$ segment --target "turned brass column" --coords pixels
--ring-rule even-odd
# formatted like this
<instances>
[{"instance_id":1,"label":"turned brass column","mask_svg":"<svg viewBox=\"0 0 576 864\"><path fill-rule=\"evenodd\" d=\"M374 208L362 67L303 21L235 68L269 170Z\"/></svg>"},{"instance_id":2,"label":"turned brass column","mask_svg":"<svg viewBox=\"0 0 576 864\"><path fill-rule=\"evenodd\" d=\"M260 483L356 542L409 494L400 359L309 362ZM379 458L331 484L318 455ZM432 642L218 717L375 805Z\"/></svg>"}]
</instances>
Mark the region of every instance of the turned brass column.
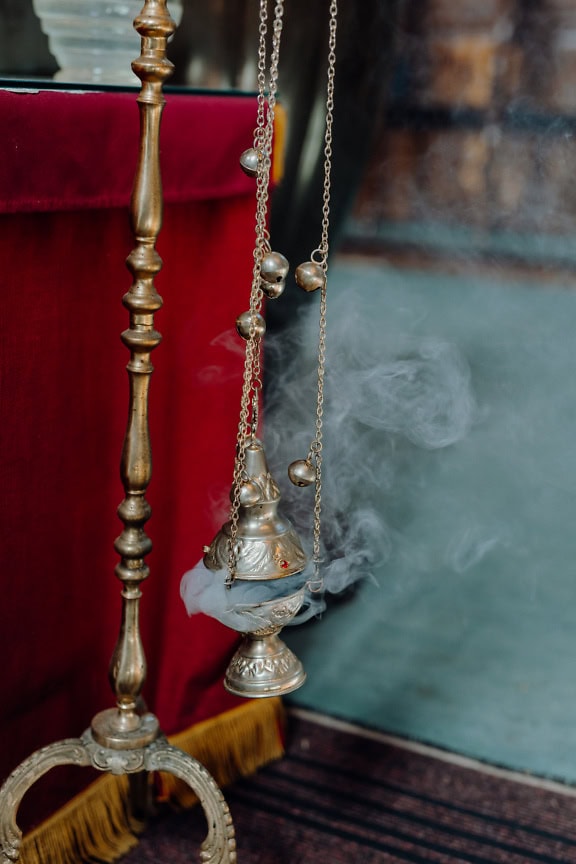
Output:
<instances>
[{"instance_id":1,"label":"turned brass column","mask_svg":"<svg viewBox=\"0 0 576 864\"><path fill-rule=\"evenodd\" d=\"M131 205L131 226L137 244L126 260L134 282L122 301L130 313L130 328L122 334L122 340L132 354L127 367L130 385L128 419L121 463L121 476L126 496L117 511L125 526L114 545L121 558L115 572L122 583L122 621L118 640L110 666L110 680L117 699L117 708L102 712L94 718L91 728L97 741L106 746L144 746L158 735L158 725L152 715L138 715L137 702L146 678L146 662L139 629L140 586L150 573L145 558L152 546L144 527L152 512L145 496L151 478L152 464L148 417L148 395L152 371L151 353L161 341L161 336L154 328L154 314L163 305L153 279L163 266L155 245L161 226L163 205L159 157L160 122L165 102L162 91L164 81L172 74L173 68L165 55L166 41L176 28L163 3L149 1L133 24L142 37L142 54L131 66L143 83L138 100L140 115L140 149Z\"/></svg>"},{"instance_id":2,"label":"turned brass column","mask_svg":"<svg viewBox=\"0 0 576 864\"><path fill-rule=\"evenodd\" d=\"M121 461L121 474L125 496L117 511L125 527L114 545L121 558L115 571L122 584L122 607L120 631L111 662L109 674L117 705L94 716L91 726L80 738L62 740L35 752L12 772L0 789L0 864L18 861L23 837L15 819L23 796L40 777L58 765L88 766L117 775L129 775L133 807L146 811L147 774L157 771L168 772L187 783L197 796L206 816L207 832L199 857L206 864L236 864L236 852L234 832L229 809L214 779L197 760L167 743L153 714L139 711L139 699L146 677L146 661L139 628L139 604L142 583L150 572L145 560L152 546L144 527L152 512L145 496L151 476L152 461L148 421L148 394L152 371L151 354L162 338L154 328L154 313L163 305L153 283L163 264L154 246L162 224L162 191L159 164L159 132L164 100L161 87L173 69L166 57L167 40L176 28L166 8L166 0L147 0L134 25L141 37L141 55L131 66L143 84L138 99L140 115L140 147L131 205L131 222L136 244L126 262L134 281L122 301L130 314L130 325L121 338L130 352L128 420Z\"/></svg>"}]
</instances>

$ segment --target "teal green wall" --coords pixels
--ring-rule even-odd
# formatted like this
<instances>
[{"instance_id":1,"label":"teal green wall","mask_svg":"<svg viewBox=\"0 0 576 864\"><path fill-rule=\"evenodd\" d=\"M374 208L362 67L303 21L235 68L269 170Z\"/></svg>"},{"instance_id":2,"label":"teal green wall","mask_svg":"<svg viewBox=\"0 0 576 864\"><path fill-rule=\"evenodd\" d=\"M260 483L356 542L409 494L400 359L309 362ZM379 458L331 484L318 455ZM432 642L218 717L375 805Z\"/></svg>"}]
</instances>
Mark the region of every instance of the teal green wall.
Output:
<instances>
[{"instance_id":1,"label":"teal green wall","mask_svg":"<svg viewBox=\"0 0 576 864\"><path fill-rule=\"evenodd\" d=\"M374 487L357 492L353 507L373 506L382 517L387 541L365 568L373 574L343 599L329 604L321 619L284 630L285 639L305 663L309 681L290 698L290 702L513 768L576 782L576 294L558 285L411 271L340 261L332 267L329 285L329 369L334 352L366 352L368 359L383 354L390 360L431 341L450 346L470 369L469 388L476 407L457 441L435 449L415 444L401 431L372 430L366 448L359 424L349 446L350 464L373 465ZM331 520L339 485L338 476L330 478L326 514ZM350 404L343 382L341 357L336 363L339 379L331 395ZM300 454L290 451L290 433L277 451L287 450L286 462ZM325 476L333 470L327 444ZM273 412L269 432L275 436Z\"/></svg>"}]
</instances>

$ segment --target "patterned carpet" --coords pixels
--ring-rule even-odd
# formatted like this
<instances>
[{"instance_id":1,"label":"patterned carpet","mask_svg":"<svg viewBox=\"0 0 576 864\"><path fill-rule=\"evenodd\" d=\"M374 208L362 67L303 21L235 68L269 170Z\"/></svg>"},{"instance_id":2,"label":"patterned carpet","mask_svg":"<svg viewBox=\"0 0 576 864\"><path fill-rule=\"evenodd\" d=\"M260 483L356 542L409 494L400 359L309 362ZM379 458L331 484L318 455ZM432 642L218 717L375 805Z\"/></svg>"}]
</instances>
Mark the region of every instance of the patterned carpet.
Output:
<instances>
[{"instance_id":1,"label":"patterned carpet","mask_svg":"<svg viewBox=\"0 0 576 864\"><path fill-rule=\"evenodd\" d=\"M410 745L328 724L325 719L301 715L290 717L286 757L225 791L236 827L239 864L374 864L382 862L500 864L539 862L543 864L569 864L576 861L576 794L558 785L516 780L505 774ZM148 828L139 846L123 859L126 864L149 864L160 861L176 864L199 861L198 845L206 832L198 811L163 815Z\"/></svg>"}]
</instances>

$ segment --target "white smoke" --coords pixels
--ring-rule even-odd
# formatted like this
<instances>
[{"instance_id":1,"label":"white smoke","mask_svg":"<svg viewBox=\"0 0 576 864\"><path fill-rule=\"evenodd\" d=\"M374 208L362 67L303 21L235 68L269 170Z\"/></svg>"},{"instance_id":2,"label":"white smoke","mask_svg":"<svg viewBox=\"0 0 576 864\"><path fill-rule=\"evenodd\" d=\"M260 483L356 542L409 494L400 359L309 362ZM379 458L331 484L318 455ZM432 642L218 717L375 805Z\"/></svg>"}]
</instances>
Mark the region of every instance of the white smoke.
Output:
<instances>
[{"instance_id":1,"label":"white smoke","mask_svg":"<svg viewBox=\"0 0 576 864\"><path fill-rule=\"evenodd\" d=\"M399 473L413 449L436 450L456 443L467 435L477 414L469 367L457 345L435 338L414 337L408 325L404 333L387 327L385 303L374 302L374 291L368 302L356 293L342 293L329 301L326 395L324 409L323 511L324 581L326 592L338 594L360 579L370 577L389 558L397 536L384 503L387 495L393 496ZM306 455L314 430L316 374L317 316L307 308L295 323L273 343L273 370L282 369L282 374L269 383L265 427L268 458L282 486L287 512L309 545L310 541L312 489L302 490L282 481L281 465Z\"/></svg>"},{"instance_id":2,"label":"white smoke","mask_svg":"<svg viewBox=\"0 0 576 864\"><path fill-rule=\"evenodd\" d=\"M189 614L203 613L220 621L230 628L243 632L254 631L268 626L270 622L266 609L262 604L294 593L302 587L306 579L306 574L299 574L274 581L238 581L230 588L225 587L226 570L209 571L201 560L194 568L184 574L181 584L181 596ZM300 614L305 615L305 610Z\"/></svg>"},{"instance_id":3,"label":"white smoke","mask_svg":"<svg viewBox=\"0 0 576 864\"><path fill-rule=\"evenodd\" d=\"M401 529L391 521L395 490L407 462L419 451L435 451L464 440L478 415L468 363L457 345L439 338L416 336L409 319L404 330L387 325L385 301L364 298L355 291L329 298L325 393L323 423L324 438L322 484L322 575L324 592L338 595L362 579L370 578L392 555ZM306 458L314 432L317 377L318 325L317 306L312 298L286 329L267 338L267 387L264 417L264 438L269 465L282 491L281 510L297 528L307 553L311 552L314 487L296 488L286 478L286 468L292 460ZM224 587L224 573L211 573L201 564L184 576L181 593L190 615L201 611L238 630L255 629L263 620L249 611L254 605L293 590L311 575L311 568L299 576L263 583L238 582L229 590ZM461 572L485 555L498 540L470 535L456 537L449 552L455 568ZM297 624L326 608L322 593L308 594L302 613L293 620ZM219 344L228 346L228 336L223 336Z\"/></svg>"}]
</instances>

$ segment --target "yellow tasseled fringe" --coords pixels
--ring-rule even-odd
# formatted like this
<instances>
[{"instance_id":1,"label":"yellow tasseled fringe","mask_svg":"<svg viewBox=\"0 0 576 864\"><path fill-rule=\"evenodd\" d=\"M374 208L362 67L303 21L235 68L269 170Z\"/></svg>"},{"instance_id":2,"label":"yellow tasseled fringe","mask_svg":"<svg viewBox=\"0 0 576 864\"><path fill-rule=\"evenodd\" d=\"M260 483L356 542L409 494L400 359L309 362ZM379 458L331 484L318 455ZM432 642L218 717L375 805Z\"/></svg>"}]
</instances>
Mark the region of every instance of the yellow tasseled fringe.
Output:
<instances>
[{"instance_id":1,"label":"yellow tasseled fringe","mask_svg":"<svg viewBox=\"0 0 576 864\"><path fill-rule=\"evenodd\" d=\"M287 131L287 113L281 103L276 103L275 109L274 126L274 144L272 157L271 176L272 184L277 185L282 179L284 174Z\"/></svg>"},{"instance_id":2,"label":"yellow tasseled fringe","mask_svg":"<svg viewBox=\"0 0 576 864\"><path fill-rule=\"evenodd\" d=\"M20 860L24 864L78 864L82 862L114 862L138 843L138 835L145 826L130 818L127 805L128 782L126 776L118 777L104 775L24 838Z\"/></svg>"},{"instance_id":3,"label":"yellow tasseled fringe","mask_svg":"<svg viewBox=\"0 0 576 864\"><path fill-rule=\"evenodd\" d=\"M146 826L130 816L128 804L128 781L126 776L116 777L106 774L92 784L24 838L20 860L21 864L80 864L84 862L115 862L138 843L138 836ZM205 766L220 786L224 787L240 777L250 775L263 765L283 755L284 709L280 698L257 699L198 724L170 738L170 743L193 756ZM187 785L170 775L161 774L161 799L181 808L188 808L197 803L197 798Z\"/></svg>"},{"instance_id":4,"label":"yellow tasseled fringe","mask_svg":"<svg viewBox=\"0 0 576 864\"><path fill-rule=\"evenodd\" d=\"M170 738L171 743L198 759L212 775L219 786L224 787L240 777L252 774L261 766L282 756L284 752L283 744L284 708L280 698L256 699L237 708L201 723ZM168 774L162 774L163 796L172 803L185 808L193 806L198 799L184 782Z\"/></svg>"}]
</instances>

